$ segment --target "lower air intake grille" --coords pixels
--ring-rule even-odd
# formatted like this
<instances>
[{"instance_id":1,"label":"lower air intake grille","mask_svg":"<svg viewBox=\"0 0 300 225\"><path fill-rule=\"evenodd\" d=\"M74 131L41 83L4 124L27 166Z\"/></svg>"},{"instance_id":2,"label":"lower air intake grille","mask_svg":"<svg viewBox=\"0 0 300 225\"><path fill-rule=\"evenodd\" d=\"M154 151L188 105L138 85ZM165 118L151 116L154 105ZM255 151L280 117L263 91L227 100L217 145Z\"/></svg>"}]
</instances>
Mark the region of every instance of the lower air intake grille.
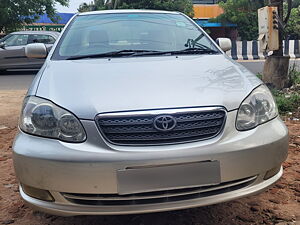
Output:
<instances>
[{"instance_id":1,"label":"lower air intake grille","mask_svg":"<svg viewBox=\"0 0 300 225\"><path fill-rule=\"evenodd\" d=\"M123 195L113 194L90 194L68 193L61 193L66 200L75 204L84 205L95 205L108 206L131 205L150 204L170 202L188 200L216 195L225 193L241 189L246 187L252 184L256 180L257 176L252 176L254 177L250 177L238 180L227 182L222 183L218 185L214 185L202 187L197 187L180 189L164 191L159 191L144 193Z\"/></svg>"},{"instance_id":2,"label":"lower air intake grille","mask_svg":"<svg viewBox=\"0 0 300 225\"><path fill-rule=\"evenodd\" d=\"M151 145L170 144L197 141L212 138L216 136L221 132L225 122L226 116L226 111L221 107L210 107L208 108L198 108L182 109L162 110L131 112L117 113L106 113L98 115L96 119L96 122L103 136L111 143L121 145Z\"/></svg>"}]
</instances>

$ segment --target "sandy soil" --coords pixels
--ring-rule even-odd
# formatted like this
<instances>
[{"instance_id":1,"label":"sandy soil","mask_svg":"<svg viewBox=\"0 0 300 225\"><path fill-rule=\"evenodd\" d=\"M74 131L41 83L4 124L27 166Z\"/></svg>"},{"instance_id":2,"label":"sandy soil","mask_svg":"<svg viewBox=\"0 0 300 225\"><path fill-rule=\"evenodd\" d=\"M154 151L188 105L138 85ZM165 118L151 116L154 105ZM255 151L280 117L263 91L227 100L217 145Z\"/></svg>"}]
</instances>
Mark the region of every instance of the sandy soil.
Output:
<instances>
[{"instance_id":1,"label":"sandy soil","mask_svg":"<svg viewBox=\"0 0 300 225\"><path fill-rule=\"evenodd\" d=\"M244 224L300 224L300 135L300 123L287 122L290 132L290 136L289 155L287 160L284 164L284 174L281 180L277 184L267 191L261 194L229 202L211 206L199 208L171 212L140 215L120 216L92 216L70 217L66 218L48 215L33 211L25 205L19 196L17 180L15 178L11 156L12 141L17 131L17 122L23 96L25 95L25 91L0 91L0 224L45 225L52 224L61 225L97 224L102 225L151 225L155 224L160 225L204 225L208 224L212 225L221 224L227 225Z\"/></svg>"}]
</instances>

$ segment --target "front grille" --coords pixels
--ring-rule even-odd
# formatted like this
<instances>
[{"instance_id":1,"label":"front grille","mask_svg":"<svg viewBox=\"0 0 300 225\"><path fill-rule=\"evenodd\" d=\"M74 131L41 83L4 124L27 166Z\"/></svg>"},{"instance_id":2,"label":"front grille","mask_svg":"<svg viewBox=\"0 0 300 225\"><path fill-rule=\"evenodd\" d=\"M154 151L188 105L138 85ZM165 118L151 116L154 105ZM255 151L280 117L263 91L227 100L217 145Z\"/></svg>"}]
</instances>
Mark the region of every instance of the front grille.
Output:
<instances>
[{"instance_id":1,"label":"front grille","mask_svg":"<svg viewBox=\"0 0 300 225\"><path fill-rule=\"evenodd\" d=\"M108 206L131 205L152 204L178 201L189 200L199 198L207 197L241 189L246 187L252 184L256 180L257 176L255 176L246 178L228 182L224 182L218 185L214 185L202 187L197 187L180 189L164 191L159 191L144 193L123 195L113 194L90 194L68 193L61 193L65 199L72 203L82 205L95 205Z\"/></svg>"},{"instance_id":2,"label":"front grille","mask_svg":"<svg viewBox=\"0 0 300 225\"><path fill-rule=\"evenodd\" d=\"M209 108L201 108L179 109L165 110L145 111L135 112L113 113L106 113L98 115L96 119L97 124L101 132L105 139L114 144L121 145L154 145L180 143L186 142L197 141L212 138L218 135L222 130L226 117L226 111L220 107L211 107ZM170 126L171 129L162 130L166 128L162 124L160 128L154 124L162 121L157 122L159 117L166 122L166 126Z\"/></svg>"}]
</instances>

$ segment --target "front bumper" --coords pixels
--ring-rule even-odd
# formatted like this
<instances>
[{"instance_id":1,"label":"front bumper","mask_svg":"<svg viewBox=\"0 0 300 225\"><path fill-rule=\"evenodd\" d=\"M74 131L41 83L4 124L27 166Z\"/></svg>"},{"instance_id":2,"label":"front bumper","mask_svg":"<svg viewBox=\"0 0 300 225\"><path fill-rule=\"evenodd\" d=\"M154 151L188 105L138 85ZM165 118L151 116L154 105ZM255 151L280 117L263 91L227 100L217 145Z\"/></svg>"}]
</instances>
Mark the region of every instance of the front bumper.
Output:
<instances>
[{"instance_id":1,"label":"front bumper","mask_svg":"<svg viewBox=\"0 0 300 225\"><path fill-rule=\"evenodd\" d=\"M33 198L29 196L24 193L20 186L20 193L25 202L34 209L55 215L64 216L89 215L118 215L129 214L148 213L168 211L175 210L205 206L232 200L243 197L259 193L265 190L278 180L282 175L283 171L281 167L281 169L276 175L269 179L261 182L261 177L252 185L242 189L240 189L226 193L212 196L174 202L169 202L156 204L138 205L130 205L122 206L124 205L112 206L95 206L77 205L68 203L64 203L65 199L60 203L55 203L43 201ZM57 195L57 199L61 199L61 196Z\"/></svg>"},{"instance_id":2,"label":"front bumper","mask_svg":"<svg viewBox=\"0 0 300 225\"><path fill-rule=\"evenodd\" d=\"M288 131L283 122L278 117L250 131L238 132L235 128L236 111L227 112L227 121L223 131L218 137L204 141L174 145L141 147L115 146L105 142L102 138L94 122L90 121L82 121L87 133L88 140L81 144L72 144L28 135L21 132L17 135L13 148L14 163L17 176L22 184L50 191L56 202L46 202L29 197L20 188L21 194L25 201L39 210L59 215L116 214L143 213L180 209L219 203L255 193L263 190L278 180L282 174L282 169L274 176L264 181L264 177L267 171L280 165L286 159L288 144ZM87 205L72 202L65 198L62 193L118 195L118 183L116 171L130 167L168 165L203 161L219 161L221 169L221 184L251 177L255 177L251 183L236 190L232 189L222 192L217 192L210 195L188 199L181 199L177 201L154 202L145 204L136 204L132 203L121 205Z\"/></svg>"}]
</instances>

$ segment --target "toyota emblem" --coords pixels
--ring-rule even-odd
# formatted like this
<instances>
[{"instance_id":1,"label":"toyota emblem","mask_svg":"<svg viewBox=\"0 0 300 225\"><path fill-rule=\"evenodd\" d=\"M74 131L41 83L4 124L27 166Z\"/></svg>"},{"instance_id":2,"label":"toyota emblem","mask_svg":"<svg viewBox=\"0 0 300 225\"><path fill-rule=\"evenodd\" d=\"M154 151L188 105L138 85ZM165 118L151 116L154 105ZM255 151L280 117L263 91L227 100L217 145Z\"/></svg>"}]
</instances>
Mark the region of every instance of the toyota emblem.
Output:
<instances>
[{"instance_id":1,"label":"toyota emblem","mask_svg":"<svg viewBox=\"0 0 300 225\"><path fill-rule=\"evenodd\" d=\"M176 119L172 116L168 115L159 115L161 116L157 116L154 120L154 126L157 130L162 131L169 131L174 129L177 123Z\"/></svg>"}]
</instances>

